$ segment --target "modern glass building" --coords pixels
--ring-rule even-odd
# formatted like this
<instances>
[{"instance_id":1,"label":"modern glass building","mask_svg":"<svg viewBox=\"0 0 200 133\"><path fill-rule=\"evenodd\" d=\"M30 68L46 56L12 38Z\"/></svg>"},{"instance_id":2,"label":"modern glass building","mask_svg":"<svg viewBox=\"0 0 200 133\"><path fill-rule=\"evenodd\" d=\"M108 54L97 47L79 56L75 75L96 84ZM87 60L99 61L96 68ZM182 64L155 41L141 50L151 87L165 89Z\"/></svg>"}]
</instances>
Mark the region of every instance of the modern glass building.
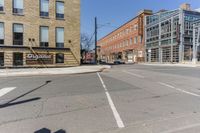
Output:
<instances>
[{"instance_id":1,"label":"modern glass building","mask_svg":"<svg viewBox=\"0 0 200 133\"><path fill-rule=\"evenodd\" d=\"M169 11L163 10L159 12L149 16L146 16L145 21L145 35L146 57L146 61L149 62L158 62L162 63L169 62L181 63L188 62L192 62L193 56L193 23L198 20L200 19L200 13L199 11L191 10L188 4L183 8Z\"/></svg>"},{"instance_id":2,"label":"modern glass building","mask_svg":"<svg viewBox=\"0 0 200 133\"><path fill-rule=\"evenodd\" d=\"M200 20L198 20L194 22L193 25L193 61L196 65L197 62L200 62Z\"/></svg>"}]
</instances>

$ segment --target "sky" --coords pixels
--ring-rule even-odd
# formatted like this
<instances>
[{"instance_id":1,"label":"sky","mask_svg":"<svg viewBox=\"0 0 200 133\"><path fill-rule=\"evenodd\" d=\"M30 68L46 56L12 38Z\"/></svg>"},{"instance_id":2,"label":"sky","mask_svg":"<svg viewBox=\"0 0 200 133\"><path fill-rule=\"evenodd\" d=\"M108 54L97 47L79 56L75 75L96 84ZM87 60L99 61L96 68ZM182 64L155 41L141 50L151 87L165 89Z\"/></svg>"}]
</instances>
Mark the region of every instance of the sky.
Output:
<instances>
[{"instance_id":1,"label":"sky","mask_svg":"<svg viewBox=\"0 0 200 133\"><path fill-rule=\"evenodd\" d=\"M87 35L91 37L94 33L94 18L96 15L99 28L98 29L98 39L102 38L103 37L128 21L136 16L139 11L145 9L150 9L154 11L152 12L156 12L162 9L171 10L179 8L182 3L187 3L191 4L192 9L195 9L200 8L200 0L81 0L81 33L87 34Z\"/></svg>"}]
</instances>

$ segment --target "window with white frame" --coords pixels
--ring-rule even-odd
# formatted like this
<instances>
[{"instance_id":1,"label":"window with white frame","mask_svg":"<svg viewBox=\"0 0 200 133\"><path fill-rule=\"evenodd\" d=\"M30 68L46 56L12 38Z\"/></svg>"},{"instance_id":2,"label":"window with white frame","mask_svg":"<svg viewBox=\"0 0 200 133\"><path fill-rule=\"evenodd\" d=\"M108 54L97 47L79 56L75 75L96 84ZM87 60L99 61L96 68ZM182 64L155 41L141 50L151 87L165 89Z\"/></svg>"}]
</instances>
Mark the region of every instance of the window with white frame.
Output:
<instances>
[{"instance_id":1,"label":"window with white frame","mask_svg":"<svg viewBox=\"0 0 200 133\"><path fill-rule=\"evenodd\" d=\"M41 26L40 29L40 47L48 47L49 45L49 27L45 26Z\"/></svg>"},{"instance_id":2,"label":"window with white frame","mask_svg":"<svg viewBox=\"0 0 200 133\"><path fill-rule=\"evenodd\" d=\"M0 45L3 45L4 43L4 23L0 22Z\"/></svg>"},{"instance_id":3,"label":"window with white frame","mask_svg":"<svg viewBox=\"0 0 200 133\"><path fill-rule=\"evenodd\" d=\"M49 15L49 0L40 0L40 16L43 17L48 17Z\"/></svg>"},{"instance_id":4,"label":"window with white frame","mask_svg":"<svg viewBox=\"0 0 200 133\"><path fill-rule=\"evenodd\" d=\"M13 0L13 13L16 14L23 14L24 7L23 2L23 0Z\"/></svg>"},{"instance_id":5,"label":"window with white frame","mask_svg":"<svg viewBox=\"0 0 200 133\"><path fill-rule=\"evenodd\" d=\"M60 19L64 19L64 2L60 1L57 1L56 4L56 18Z\"/></svg>"},{"instance_id":6,"label":"window with white frame","mask_svg":"<svg viewBox=\"0 0 200 133\"><path fill-rule=\"evenodd\" d=\"M23 28L23 24L13 24L13 45L23 45L23 33L24 29Z\"/></svg>"},{"instance_id":7,"label":"window with white frame","mask_svg":"<svg viewBox=\"0 0 200 133\"><path fill-rule=\"evenodd\" d=\"M63 27L59 27L57 28L56 29L56 47L59 48L64 48L64 28Z\"/></svg>"},{"instance_id":8,"label":"window with white frame","mask_svg":"<svg viewBox=\"0 0 200 133\"><path fill-rule=\"evenodd\" d=\"M3 11L4 11L4 0L0 0L0 12Z\"/></svg>"}]
</instances>

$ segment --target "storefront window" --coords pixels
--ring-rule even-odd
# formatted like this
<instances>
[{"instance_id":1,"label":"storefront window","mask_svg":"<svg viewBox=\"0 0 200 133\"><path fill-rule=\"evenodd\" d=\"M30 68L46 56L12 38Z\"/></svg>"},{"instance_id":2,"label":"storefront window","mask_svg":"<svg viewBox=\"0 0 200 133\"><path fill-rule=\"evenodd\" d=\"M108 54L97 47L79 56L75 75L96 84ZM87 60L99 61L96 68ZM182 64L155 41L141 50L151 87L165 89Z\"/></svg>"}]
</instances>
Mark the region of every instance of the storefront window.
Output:
<instances>
[{"instance_id":1,"label":"storefront window","mask_svg":"<svg viewBox=\"0 0 200 133\"><path fill-rule=\"evenodd\" d=\"M56 54L56 63L64 63L64 54L60 53Z\"/></svg>"},{"instance_id":2,"label":"storefront window","mask_svg":"<svg viewBox=\"0 0 200 133\"><path fill-rule=\"evenodd\" d=\"M22 66L23 64L23 53L13 53L13 65L16 66Z\"/></svg>"},{"instance_id":3,"label":"storefront window","mask_svg":"<svg viewBox=\"0 0 200 133\"><path fill-rule=\"evenodd\" d=\"M0 52L0 66L4 66L4 53L2 52Z\"/></svg>"}]
</instances>

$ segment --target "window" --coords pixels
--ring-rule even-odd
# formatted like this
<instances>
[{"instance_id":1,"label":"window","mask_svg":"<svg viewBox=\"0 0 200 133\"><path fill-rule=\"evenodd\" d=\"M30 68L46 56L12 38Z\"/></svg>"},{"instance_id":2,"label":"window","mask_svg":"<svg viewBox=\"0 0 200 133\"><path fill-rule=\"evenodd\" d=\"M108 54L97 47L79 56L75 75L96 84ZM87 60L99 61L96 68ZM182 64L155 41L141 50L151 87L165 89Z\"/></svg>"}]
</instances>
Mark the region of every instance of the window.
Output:
<instances>
[{"instance_id":1,"label":"window","mask_svg":"<svg viewBox=\"0 0 200 133\"><path fill-rule=\"evenodd\" d=\"M134 30L137 30L138 29L138 25L134 25Z\"/></svg>"},{"instance_id":2,"label":"window","mask_svg":"<svg viewBox=\"0 0 200 133\"><path fill-rule=\"evenodd\" d=\"M130 45L132 45L132 38L130 38Z\"/></svg>"},{"instance_id":3,"label":"window","mask_svg":"<svg viewBox=\"0 0 200 133\"><path fill-rule=\"evenodd\" d=\"M64 19L64 2L58 1L56 3L56 18L60 19Z\"/></svg>"},{"instance_id":4,"label":"window","mask_svg":"<svg viewBox=\"0 0 200 133\"><path fill-rule=\"evenodd\" d=\"M56 54L56 63L64 63L64 54L60 53Z\"/></svg>"},{"instance_id":5,"label":"window","mask_svg":"<svg viewBox=\"0 0 200 133\"><path fill-rule=\"evenodd\" d=\"M0 66L4 66L4 53L2 52L0 52Z\"/></svg>"},{"instance_id":6,"label":"window","mask_svg":"<svg viewBox=\"0 0 200 133\"><path fill-rule=\"evenodd\" d=\"M56 28L56 47L59 48L64 48L64 28L59 27L61 28Z\"/></svg>"},{"instance_id":7,"label":"window","mask_svg":"<svg viewBox=\"0 0 200 133\"><path fill-rule=\"evenodd\" d=\"M49 43L48 44L49 40L49 27L41 26L40 29L40 47L48 47Z\"/></svg>"},{"instance_id":8,"label":"window","mask_svg":"<svg viewBox=\"0 0 200 133\"><path fill-rule=\"evenodd\" d=\"M134 37L134 44L137 44L138 42L138 38L136 37Z\"/></svg>"},{"instance_id":9,"label":"window","mask_svg":"<svg viewBox=\"0 0 200 133\"><path fill-rule=\"evenodd\" d=\"M13 13L16 14L23 14L23 0L13 0Z\"/></svg>"},{"instance_id":10,"label":"window","mask_svg":"<svg viewBox=\"0 0 200 133\"><path fill-rule=\"evenodd\" d=\"M43 17L48 17L49 15L49 0L40 0L40 16Z\"/></svg>"},{"instance_id":11,"label":"window","mask_svg":"<svg viewBox=\"0 0 200 133\"><path fill-rule=\"evenodd\" d=\"M16 66L22 66L23 64L23 53L13 53L13 65Z\"/></svg>"},{"instance_id":12,"label":"window","mask_svg":"<svg viewBox=\"0 0 200 133\"><path fill-rule=\"evenodd\" d=\"M0 23L0 45L4 44L4 23Z\"/></svg>"},{"instance_id":13,"label":"window","mask_svg":"<svg viewBox=\"0 0 200 133\"><path fill-rule=\"evenodd\" d=\"M23 25L21 24L13 24L13 45L23 45Z\"/></svg>"},{"instance_id":14,"label":"window","mask_svg":"<svg viewBox=\"0 0 200 133\"><path fill-rule=\"evenodd\" d=\"M0 0L0 12L3 11L4 11L4 0Z\"/></svg>"},{"instance_id":15,"label":"window","mask_svg":"<svg viewBox=\"0 0 200 133\"><path fill-rule=\"evenodd\" d=\"M142 43L143 39L142 35L141 37L140 35L139 38L140 43Z\"/></svg>"}]
</instances>

